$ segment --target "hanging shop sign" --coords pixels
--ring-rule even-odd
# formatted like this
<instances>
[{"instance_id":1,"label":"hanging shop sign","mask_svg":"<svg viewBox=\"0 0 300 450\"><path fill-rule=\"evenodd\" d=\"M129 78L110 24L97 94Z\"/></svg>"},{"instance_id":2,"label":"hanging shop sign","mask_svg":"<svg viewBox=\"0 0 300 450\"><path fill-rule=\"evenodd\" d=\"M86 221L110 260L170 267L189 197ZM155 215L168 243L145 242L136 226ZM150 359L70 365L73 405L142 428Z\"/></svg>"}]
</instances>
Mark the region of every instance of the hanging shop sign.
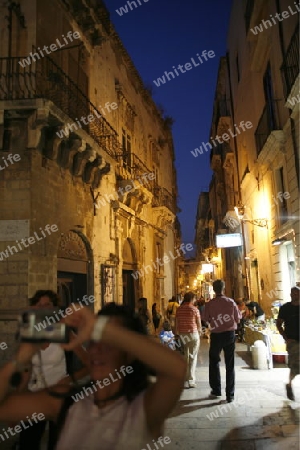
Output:
<instances>
[{"instance_id":1,"label":"hanging shop sign","mask_svg":"<svg viewBox=\"0 0 300 450\"><path fill-rule=\"evenodd\" d=\"M242 237L241 233L233 233L231 234L222 234L216 235L216 244L217 248L225 248L241 246L243 245L242 241Z\"/></svg>"}]
</instances>

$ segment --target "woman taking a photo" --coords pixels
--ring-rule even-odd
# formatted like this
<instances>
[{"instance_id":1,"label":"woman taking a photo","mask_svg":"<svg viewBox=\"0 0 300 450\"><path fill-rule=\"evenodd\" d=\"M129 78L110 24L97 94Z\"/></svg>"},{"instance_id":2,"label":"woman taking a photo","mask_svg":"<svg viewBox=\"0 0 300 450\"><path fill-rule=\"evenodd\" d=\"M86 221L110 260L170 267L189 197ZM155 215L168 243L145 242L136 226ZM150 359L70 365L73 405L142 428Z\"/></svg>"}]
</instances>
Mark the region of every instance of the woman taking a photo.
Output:
<instances>
[{"instance_id":1,"label":"woman taking a photo","mask_svg":"<svg viewBox=\"0 0 300 450\"><path fill-rule=\"evenodd\" d=\"M18 393L27 390L32 392L36 392L47 387L52 386L60 382L67 384L71 382L71 379L67 372L67 363L66 354L59 344L53 343L46 343L40 345L38 352L33 357L27 371L23 373L22 381L18 387ZM21 431L19 441L18 450L40 450L41 441L47 424L47 421L41 421ZM58 296L54 291L48 290L38 290L29 300L31 309L51 309L59 306L60 300ZM77 372L76 377L82 378L88 374L85 366L87 362L87 355L85 349L81 346L74 348L74 352L77 357L83 364L83 368ZM56 425L53 421L49 421L48 441L47 450L53 450L56 439ZM75 335L71 331L70 340L74 339ZM68 355L72 357L72 353Z\"/></svg>"},{"instance_id":2,"label":"woman taking a photo","mask_svg":"<svg viewBox=\"0 0 300 450\"><path fill-rule=\"evenodd\" d=\"M64 319L65 324L78 329L78 334L74 341L63 346L67 351L86 341L90 341L87 351L89 372L92 381L90 389L83 390L80 397L73 396L74 403L66 410L64 399L51 395L50 390L43 390L35 393L9 394L11 376L27 365L39 346L22 343L14 360L7 363L0 371L0 420L6 422L26 420L26 416L42 413L47 420L58 420L58 424L62 427L56 450L100 450L122 450L126 448L133 450L140 450L163 435L164 422L178 401L182 390L186 372L186 365L181 356L144 335L145 331L138 318L127 312L124 307L109 303L100 313L98 317L93 315L86 307L75 311ZM148 381L148 369L156 372L156 380L153 384Z\"/></svg>"}]
</instances>

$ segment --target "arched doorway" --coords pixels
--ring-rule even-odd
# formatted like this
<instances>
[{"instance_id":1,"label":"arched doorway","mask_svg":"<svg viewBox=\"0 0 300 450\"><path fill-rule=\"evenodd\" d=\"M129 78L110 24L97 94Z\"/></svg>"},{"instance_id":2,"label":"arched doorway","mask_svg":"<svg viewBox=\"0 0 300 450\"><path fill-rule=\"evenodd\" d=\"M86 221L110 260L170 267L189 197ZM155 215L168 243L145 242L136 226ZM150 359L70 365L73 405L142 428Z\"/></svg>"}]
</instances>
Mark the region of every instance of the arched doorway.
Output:
<instances>
[{"instance_id":1,"label":"arched doorway","mask_svg":"<svg viewBox=\"0 0 300 450\"><path fill-rule=\"evenodd\" d=\"M137 290L137 286L138 280L135 280L132 275L136 266L136 259L134 253L134 249L133 245L127 238L124 243L122 255L123 263L122 274L123 296L123 304L130 308L130 309L134 311L136 303Z\"/></svg>"},{"instance_id":2,"label":"arched doorway","mask_svg":"<svg viewBox=\"0 0 300 450\"><path fill-rule=\"evenodd\" d=\"M93 277L92 256L90 247L84 236L72 230L62 235L59 243L57 255L57 291L62 301L61 307L64 309L69 306L71 302L75 303L83 299L84 295L93 295ZM68 373L73 373L82 368L82 363L73 352L66 352L66 356ZM89 306L93 309L93 303Z\"/></svg>"},{"instance_id":3,"label":"arched doorway","mask_svg":"<svg viewBox=\"0 0 300 450\"><path fill-rule=\"evenodd\" d=\"M62 235L59 244L57 258L57 287L58 293L62 301L62 305L65 309L71 302L77 302L82 299L85 295L93 295L93 280L91 262L90 249L87 242L83 240L83 236L74 231L70 231L66 234Z\"/></svg>"}]
</instances>

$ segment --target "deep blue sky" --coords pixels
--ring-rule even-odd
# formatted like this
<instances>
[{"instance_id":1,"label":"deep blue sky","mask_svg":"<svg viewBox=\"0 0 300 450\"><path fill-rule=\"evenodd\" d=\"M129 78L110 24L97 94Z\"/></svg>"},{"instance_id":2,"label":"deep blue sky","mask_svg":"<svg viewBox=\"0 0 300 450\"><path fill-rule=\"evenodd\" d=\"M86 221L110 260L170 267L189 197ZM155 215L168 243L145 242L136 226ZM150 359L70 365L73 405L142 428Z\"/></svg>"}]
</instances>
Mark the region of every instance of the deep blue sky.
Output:
<instances>
[{"instance_id":1,"label":"deep blue sky","mask_svg":"<svg viewBox=\"0 0 300 450\"><path fill-rule=\"evenodd\" d=\"M183 243L194 242L195 232L195 221L198 197L200 192L208 189L212 173L209 164L209 152L194 158L190 152L209 139L209 135L218 67L220 57L225 55L228 26L232 0L149 0L145 4L144 0L140 0L141 5L120 17L115 10L127 4L126 0L106 0L106 4L110 12L112 21L120 37L145 83L153 87L153 97L156 103L163 105L166 114L173 117L175 121L173 128L179 196L179 206L182 211L179 215L182 231L182 239ZM197 53L201 54L203 50L213 50L217 56L192 69L159 87L155 87L153 81L174 67L189 62L192 57L197 61Z\"/></svg>"}]
</instances>

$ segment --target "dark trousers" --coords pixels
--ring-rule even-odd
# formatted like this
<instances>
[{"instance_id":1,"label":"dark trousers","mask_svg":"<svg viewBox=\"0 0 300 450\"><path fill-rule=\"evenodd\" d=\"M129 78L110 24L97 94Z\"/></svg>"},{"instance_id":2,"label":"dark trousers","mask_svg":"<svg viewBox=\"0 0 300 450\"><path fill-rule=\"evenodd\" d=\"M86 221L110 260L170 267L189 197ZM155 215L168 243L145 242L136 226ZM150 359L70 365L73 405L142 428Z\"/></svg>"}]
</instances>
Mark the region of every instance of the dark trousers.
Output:
<instances>
[{"instance_id":1,"label":"dark trousers","mask_svg":"<svg viewBox=\"0 0 300 450\"><path fill-rule=\"evenodd\" d=\"M220 363L221 359L220 356L222 349L224 352L225 363L226 369L226 398L234 398L235 379L234 362L235 340L235 331L225 331L227 332L215 333L211 333L211 337L209 355L209 381L212 391L217 395L221 395L221 388Z\"/></svg>"},{"instance_id":2,"label":"dark trousers","mask_svg":"<svg viewBox=\"0 0 300 450\"><path fill-rule=\"evenodd\" d=\"M23 429L20 435L18 450L40 450L42 437L44 433L46 427L47 421L41 421L25 429ZM48 450L54 450L56 444L56 440L57 436L56 429L57 428L55 422L50 421L49 424Z\"/></svg>"}]
</instances>

